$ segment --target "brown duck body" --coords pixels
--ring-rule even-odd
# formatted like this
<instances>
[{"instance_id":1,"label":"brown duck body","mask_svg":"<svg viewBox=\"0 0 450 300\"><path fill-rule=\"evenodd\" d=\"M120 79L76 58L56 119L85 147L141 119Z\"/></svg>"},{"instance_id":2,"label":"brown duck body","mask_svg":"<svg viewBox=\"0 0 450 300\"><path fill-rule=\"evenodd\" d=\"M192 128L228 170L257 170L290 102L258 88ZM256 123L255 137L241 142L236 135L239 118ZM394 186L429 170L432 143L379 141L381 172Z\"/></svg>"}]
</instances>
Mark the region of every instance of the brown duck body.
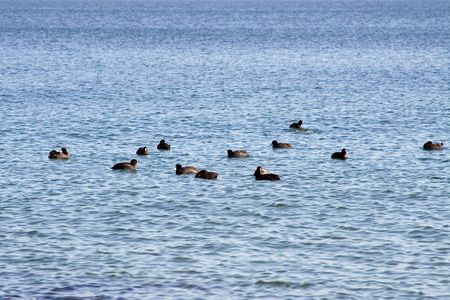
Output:
<instances>
[{"instance_id":1,"label":"brown duck body","mask_svg":"<svg viewBox=\"0 0 450 300\"><path fill-rule=\"evenodd\" d=\"M291 144L285 143L278 143L275 139L272 143L273 148L283 148L287 149L289 148L293 148Z\"/></svg>"},{"instance_id":2,"label":"brown duck body","mask_svg":"<svg viewBox=\"0 0 450 300\"><path fill-rule=\"evenodd\" d=\"M331 158L336 159L340 159L344 160L348 158L346 149L342 149L341 152L336 152L331 155Z\"/></svg>"},{"instance_id":3,"label":"brown duck body","mask_svg":"<svg viewBox=\"0 0 450 300\"><path fill-rule=\"evenodd\" d=\"M272 174L267 171L260 166L258 166L254 174L256 180L280 180L280 176L276 174Z\"/></svg>"},{"instance_id":4,"label":"brown duck body","mask_svg":"<svg viewBox=\"0 0 450 300\"><path fill-rule=\"evenodd\" d=\"M265 174L255 177L256 180L280 180L280 176L276 174Z\"/></svg>"},{"instance_id":5,"label":"brown duck body","mask_svg":"<svg viewBox=\"0 0 450 300\"><path fill-rule=\"evenodd\" d=\"M69 159L70 157L70 155L66 148L61 148L61 152L57 152L56 150L52 150L49 154L49 158L54 159Z\"/></svg>"},{"instance_id":6,"label":"brown duck body","mask_svg":"<svg viewBox=\"0 0 450 300\"><path fill-rule=\"evenodd\" d=\"M247 157L249 156L246 150L237 150L233 151L231 150L227 150L228 157L235 157L240 158Z\"/></svg>"},{"instance_id":7,"label":"brown duck body","mask_svg":"<svg viewBox=\"0 0 450 300\"><path fill-rule=\"evenodd\" d=\"M149 152L147 148L148 147L140 147L136 152L137 155L148 155L149 153Z\"/></svg>"},{"instance_id":8,"label":"brown duck body","mask_svg":"<svg viewBox=\"0 0 450 300\"><path fill-rule=\"evenodd\" d=\"M165 140L161 140L159 144L157 145L157 149L162 150L170 150L170 145L165 142Z\"/></svg>"},{"instance_id":9,"label":"brown duck body","mask_svg":"<svg viewBox=\"0 0 450 300\"><path fill-rule=\"evenodd\" d=\"M430 141L426 142L423 146L423 149L426 150L442 150L443 148L443 143L433 143Z\"/></svg>"},{"instance_id":10,"label":"brown duck body","mask_svg":"<svg viewBox=\"0 0 450 300\"><path fill-rule=\"evenodd\" d=\"M188 166L182 167L181 164L176 164L176 173L177 175L192 174L197 174L199 172L197 168L192 166Z\"/></svg>"},{"instance_id":11,"label":"brown duck body","mask_svg":"<svg viewBox=\"0 0 450 300\"><path fill-rule=\"evenodd\" d=\"M218 175L218 173L213 172L209 172L205 170L201 170L196 174L195 178L212 179L217 179Z\"/></svg>"},{"instance_id":12,"label":"brown duck body","mask_svg":"<svg viewBox=\"0 0 450 300\"><path fill-rule=\"evenodd\" d=\"M138 163L136 159L132 159L130 163L124 162L115 164L112 168L114 170L136 170Z\"/></svg>"},{"instance_id":13,"label":"brown duck body","mask_svg":"<svg viewBox=\"0 0 450 300\"><path fill-rule=\"evenodd\" d=\"M301 127L303 123L303 122L304 121L300 120L296 123L292 123L290 126L290 128L301 128Z\"/></svg>"}]
</instances>

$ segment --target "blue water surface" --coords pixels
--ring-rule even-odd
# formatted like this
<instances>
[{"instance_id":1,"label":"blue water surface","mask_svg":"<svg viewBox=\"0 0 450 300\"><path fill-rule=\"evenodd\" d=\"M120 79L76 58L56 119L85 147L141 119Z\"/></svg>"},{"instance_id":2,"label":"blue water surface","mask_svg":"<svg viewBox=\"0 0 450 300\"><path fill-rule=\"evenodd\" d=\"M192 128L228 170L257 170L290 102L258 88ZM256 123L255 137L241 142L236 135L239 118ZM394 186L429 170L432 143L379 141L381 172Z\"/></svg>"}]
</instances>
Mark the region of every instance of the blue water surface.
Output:
<instances>
[{"instance_id":1,"label":"blue water surface","mask_svg":"<svg viewBox=\"0 0 450 300\"><path fill-rule=\"evenodd\" d=\"M148 299L450 299L450 153L450 2L442 0L303 0L299 1L249 0L171 0L167 1L113 0L3 0L0 9L0 298ZM217 180L202 180L190 175L175 176L176 163L220 173ZM260 165L281 176L280 182L256 181L252 173ZM138 159L138 171L112 171L113 164ZM48 160L48 152L66 147L71 155L69 160ZM424 151L422 147L427 140L444 143L444 150ZM226 150L247 150L250 158L228 159ZM347 148L349 160L331 160L332 153ZM272 140L293 144L293 149L272 149ZM164 138L172 148L162 152L155 147ZM149 156L136 156L136 149L147 145ZM290 123L304 120L303 129L289 129Z\"/></svg>"}]
</instances>

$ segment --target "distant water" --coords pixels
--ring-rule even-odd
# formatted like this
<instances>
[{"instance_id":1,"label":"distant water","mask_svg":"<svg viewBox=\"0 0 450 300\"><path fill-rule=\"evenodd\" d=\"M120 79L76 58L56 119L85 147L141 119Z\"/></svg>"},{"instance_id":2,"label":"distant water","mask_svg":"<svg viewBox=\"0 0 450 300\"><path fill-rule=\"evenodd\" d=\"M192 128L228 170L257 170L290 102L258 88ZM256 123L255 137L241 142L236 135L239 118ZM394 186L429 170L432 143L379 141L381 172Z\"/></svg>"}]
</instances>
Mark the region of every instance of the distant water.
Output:
<instances>
[{"instance_id":1,"label":"distant water","mask_svg":"<svg viewBox=\"0 0 450 300\"><path fill-rule=\"evenodd\" d=\"M0 5L0 298L150 299L450 299L450 0L302 0L298 1L116 0L1 0ZM220 173L216 181L174 175L176 162ZM259 164L282 177L279 182L256 182L252 174ZM112 164L135 159L140 163L136 172L111 171ZM66 147L72 156L66 161L47 159L49 151ZM443 151L424 151L421 146L428 140L445 143ZM248 150L249 159L227 159L226 150ZM348 161L331 160L331 153L347 148ZM271 140L293 144L294 149L272 150ZM171 151L157 151L156 146L161 138L173 146ZM141 146L149 147L150 155L139 158L134 152ZM289 130L289 124L303 119L304 130Z\"/></svg>"}]
</instances>

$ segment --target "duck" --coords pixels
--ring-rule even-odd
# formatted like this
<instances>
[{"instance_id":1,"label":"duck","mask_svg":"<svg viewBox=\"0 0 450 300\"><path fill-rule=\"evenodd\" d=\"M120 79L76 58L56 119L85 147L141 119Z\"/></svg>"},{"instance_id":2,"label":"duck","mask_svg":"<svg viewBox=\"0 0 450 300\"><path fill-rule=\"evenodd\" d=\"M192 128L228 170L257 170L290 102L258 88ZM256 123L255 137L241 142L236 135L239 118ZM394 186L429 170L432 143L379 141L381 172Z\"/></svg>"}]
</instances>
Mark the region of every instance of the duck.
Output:
<instances>
[{"instance_id":1,"label":"duck","mask_svg":"<svg viewBox=\"0 0 450 300\"><path fill-rule=\"evenodd\" d=\"M426 150L442 150L443 148L443 143L433 143L430 141L426 142L423 146L423 149Z\"/></svg>"},{"instance_id":2,"label":"duck","mask_svg":"<svg viewBox=\"0 0 450 300\"><path fill-rule=\"evenodd\" d=\"M300 120L296 123L292 123L290 126L290 128L301 128L301 127L303 123L303 122L304 121Z\"/></svg>"},{"instance_id":3,"label":"duck","mask_svg":"<svg viewBox=\"0 0 450 300\"><path fill-rule=\"evenodd\" d=\"M148 155L149 153L149 152L147 148L148 147L140 147L136 152L137 155Z\"/></svg>"},{"instance_id":4,"label":"duck","mask_svg":"<svg viewBox=\"0 0 450 300\"><path fill-rule=\"evenodd\" d=\"M190 166L188 166L182 167L181 164L176 164L176 173L177 175L186 174L195 174L199 173L199 171L196 167Z\"/></svg>"},{"instance_id":5,"label":"duck","mask_svg":"<svg viewBox=\"0 0 450 300\"><path fill-rule=\"evenodd\" d=\"M280 180L280 176L276 174L269 173L268 171L264 169L260 166L258 166L254 174L256 180ZM268 173L263 173L266 171Z\"/></svg>"},{"instance_id":6,"label":"duck","mask_svg":"<svg viewBox=\"0 0 450 300\"><path fill-rule=\"evenodd\" d=\"M293 148L291 144L285 143L279 143L275 140L271 142L273 143L272 144L273 148L285 148L285 149L289 148Z\"/></svg>"},{"instance_id":7,"label":"duck","mask_svg":"<svg viewBox=\"0 0 450 300\"><path fill-rule=\"evenodd\" d=\"M157 145L157 149L162 150L170 150L170 145L165 142L165 140L161 140L159 144Z\"/></svg>"},{"instance_id":8,"label":"duck","mask_svg":"<svg viewBox=\"0 0 450 300\"><path fill-rule=\"evenodd\" d=\"M265 169L260 166L258 166L254 173L254 175L255 177L261 175L265 174L269 174L270 172L266 169Z\"/></svg>"},{"instance_id":9,"label":"duck","mask_svg":"<svg viewBox=\"0 0 450 300\"><path fill-rule=\"evenodd\" d=\"M342 152L336 152L331 155L331 158L336 159L340 159L344 160L348 158L346 149L345 148L340 151Z\"/></svg>"},{"instance_id":10,"label":"duck","mask_svg":"<svg viewBox=\"0 0 450 300\"><path fill-rule=\"evenodd\" d=\"M246 150L237 150L233 151L229 149L230 150L227 150L228 157L237 157L235 158L249 157L249 155Z\"/></svg>"},{"instance_id":11,"label":"duck","mask_svg":"<svg viewBox=\"0 0 450 300\"><path fill-rule=\"evenodd\" d=\"M124 162L115 164L112 168L114 170L136 170L138 163L136 159L132 159L130 163Z\"/></svg>"},{"instance_id":12,"label":"duck","mask_svg":"<svg viewBox=\"0 0 450 300\"><path fill-rule=\"evenodd\" d=\"M58 152L55 150L50 151L49 156L50 159L69 159L70 157L70 155L66 148L62 147L64 148L61 148L61 152Z\"/></svg>"},{"instance_id":13,"label":"duck","mask_svg":"<svg viewBox=\"0 0 450 300\"><path fill-rule=\"evenodd\" d=\"M217 179L217 178L219 174L214 172L209 172L205 170L200 170L195 176L195 178L212 179Z\"/></svg>"}]
</instances>

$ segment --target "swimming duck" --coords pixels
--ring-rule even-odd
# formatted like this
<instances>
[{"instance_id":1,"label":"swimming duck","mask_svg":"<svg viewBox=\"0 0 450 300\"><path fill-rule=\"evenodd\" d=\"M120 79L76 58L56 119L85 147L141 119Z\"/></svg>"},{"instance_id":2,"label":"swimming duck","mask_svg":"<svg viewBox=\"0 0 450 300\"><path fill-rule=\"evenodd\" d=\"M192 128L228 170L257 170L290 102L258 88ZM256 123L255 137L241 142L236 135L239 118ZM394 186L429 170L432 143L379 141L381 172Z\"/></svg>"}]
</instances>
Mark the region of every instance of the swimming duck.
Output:
<instances>
[{"instance_id":1,"label":"swimming duck","mask_svg":"<svg viewBox=\"0 0 450 300\"><path fill-rule=\"evenodd\" d=\"M290 128L301 128L301 127L303 123L303 122L304 121L300 120L296 123L292 123L290 126Z\"/></svg>"},{"instance_id":2,"label":"swimming duck","mask_svg":"<svg viewBox=\"0 0 450 300\"><path fill-rule=\"evenodd\" d=\"M227 150L228 157L236 157L238 158L247 157L249 156L246 150L238 150L234 151L230 150Z\"/></svg>"},{"instance_id":3,"label":"swimming duck","mask_svg":"<svg viewBox=\"0 0 450 300\"><path fill-rule=\"evenodd\" d=\"M260 166L259 165L254 173L254 175L255 177L261 175L265 174L269 174L270 172L266 169L265 169Z\"/></svg>"},{"instance_id":4,"label":"swimming duck","mask_svg":"<svg viewBox=\"0 0 450 300\"><path fill-rule=\"evenodd\" d=\"M433 143L430 141L426 142L423 146L423 149L426 150L442 150L443 148L443 143Z\"/></svg>"},{"instance_id":5,"label":"swimming duck","mask_svg":"<svg viewBox=\"0 0 450 300\"><path fill-rule=\"evenodd\" d=\"M54 159L69 159L70 157L70 155L66 148L62 147L64 148L61 148L61 152L57 152L56 150L52 150L49 154L49 158Z\"/></svg>"},{"instance_id":6,"label":"swimming duck","mask_svg":"<svg viewBox=\"0 0 450 300\"><path fill-rule=\"evenodd\" d=\"M285 143L278 143L275 139L272 143L273 148L293 148L291 144Z\"/></svg>"},{"instance_id":7,"label":"swimming duck","mask_svg":"<svg viewBox=\"0 0 450 300\"><path fill-rule=\"evenodd\" d=\"M342 149L341 152L336 152L331 155L331 158L336 159L340 159L344 160L348 158L346 149Z\"/></svg>"},{"instance_id":8,"label":"swimming duck","mask_svg":"<svg viewBox=\"0 0 450 300\"><path fill-rule=\"evenodd\" d=\"M161 140L157 147L157 149L162 150L170 150L170 145L165 142L165 140Z\"/></svg>"},{"instance_id":9,"label":"swimming duck","mask_svg":"<svg viewBox=\"0 0 450 300\"><path fill-rule=\"evenodd\" d=\"M132 159L130 163L124 162L115 164L112 168L114 170L121 170L119 169L125 170L123 169L132 170L136 170L136 165L137 167L138 163L136 159Z\"/></svg>"},{"instance_id":10,"label":"swimming duck","mask_svg":"<svg viewBox=\"0 0 450 300\"><path fill-rule=\"evenodd\" d=\"M212 179L217 179L218 175L218 173L213 172L209 172L205 170L200 170L195 176L195 178Z\"/></svg>"},{"instance_id":11,"label":"swimming duck","mask_svg":"<svg viewBox=\"0 0 450 300\"><path fill-rule=\"evenodd\" d=\"M186 174L195 174L199 173L198 169L196 167L190 166L182 167L181 164L176 164L176 173L177 175Z\"/></svg>"},{"instance_id":12,"label":"swimming duck","mask_svg":"<svg viewBox=\"0 0 450 300\"><path fill-rule=\"evenodd\" d=\"M149 152L147 148L148 147L140 147L136 152L137 155L148 155L149 153Z\"/></svg>"},{"instance_id":13,"label":"swimming duck","mask_svg":"<svg viewBox=\"0 0 450 300\"><path fill-rule=\"evenodd\" d=\"M265 171L269 172L268 171L263 169L261 166L258 166L254 174L256 180L280 180L280 176L276 174L266 173L263 172Z\"/></svg>"}]
</instances>

